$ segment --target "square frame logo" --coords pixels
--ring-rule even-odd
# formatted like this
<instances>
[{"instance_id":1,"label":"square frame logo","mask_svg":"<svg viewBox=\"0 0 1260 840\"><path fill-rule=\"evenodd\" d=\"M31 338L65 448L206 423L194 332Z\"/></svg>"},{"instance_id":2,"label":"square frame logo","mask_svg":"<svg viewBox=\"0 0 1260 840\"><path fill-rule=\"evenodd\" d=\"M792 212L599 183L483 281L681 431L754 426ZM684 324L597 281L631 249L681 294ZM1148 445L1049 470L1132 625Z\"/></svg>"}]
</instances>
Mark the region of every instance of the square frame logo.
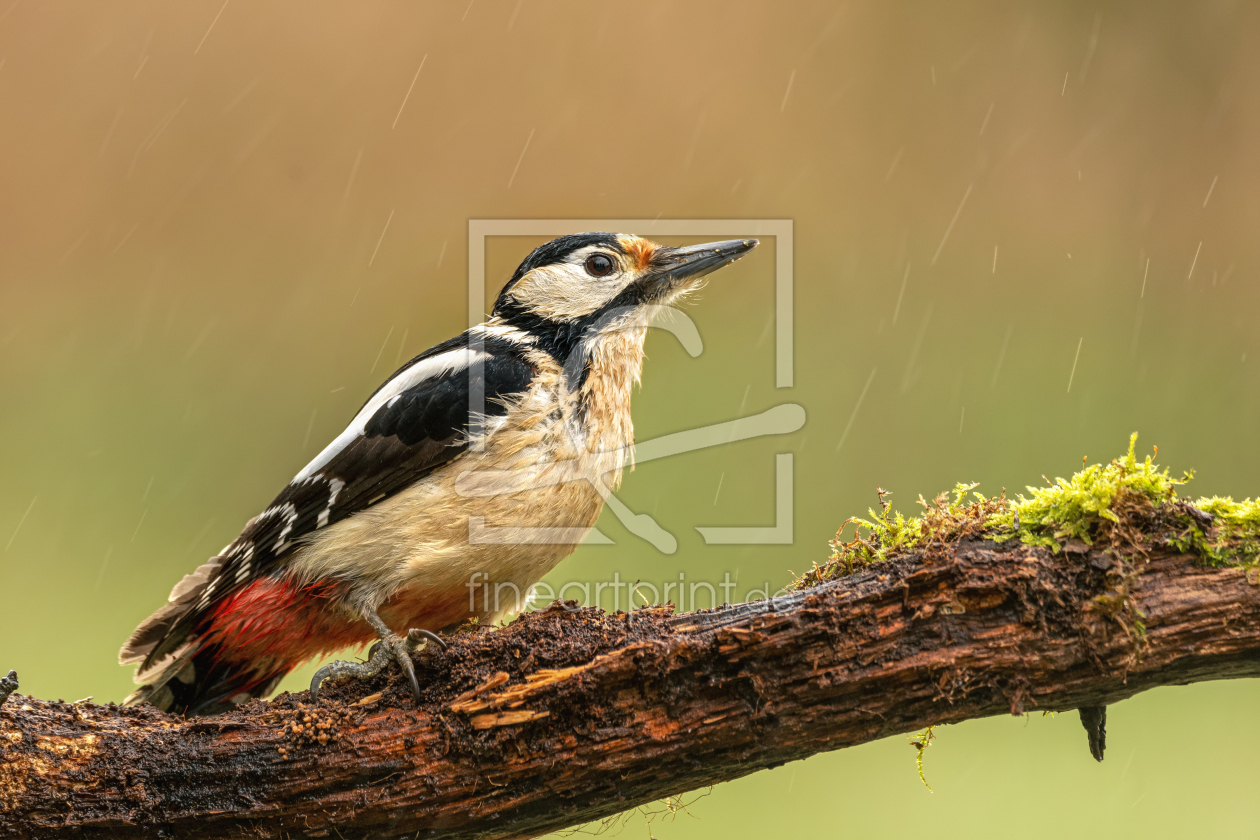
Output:
<instances>
[{"instance_id":1,"label":"square frame logo","mask_svg":"<svg viewBox=\"0 0 1260 840\"><path fill-rule=\"evenodd\" d=\"M588 231L606 231L638 235L649 239L655 236L725 238L775 238L775 343L775 389L792 388L794 381L793 256L793 220L787 219L657 219L470 219L468 223L468 328L484 322L486 302L486 239L495 236L556 237ZM804 426L805 413L801 405L784 402L759 414L635 443L635 459L637 463L755 437L788 434ZM776 454L775 522L774 526L695 526L707 544L790 544L793 540L793 454ZM648 514L635 514L611 492L606 493L606 505L629 531L668 555L677 551L677 540ZM477 518L469 519L469 541L477 544L522 543L522 528L496 528ZM590 544L609 544L613 541L594 528L586 535L557 533L570 529L538 528L536 538L524 542L584 542ZM470 394L470 402L484 404L484 395ZM688 349L694 357L700 352L697 334L695 350ZM687 345L683 329L678 336Z\"/></svg>"}]
</instances>

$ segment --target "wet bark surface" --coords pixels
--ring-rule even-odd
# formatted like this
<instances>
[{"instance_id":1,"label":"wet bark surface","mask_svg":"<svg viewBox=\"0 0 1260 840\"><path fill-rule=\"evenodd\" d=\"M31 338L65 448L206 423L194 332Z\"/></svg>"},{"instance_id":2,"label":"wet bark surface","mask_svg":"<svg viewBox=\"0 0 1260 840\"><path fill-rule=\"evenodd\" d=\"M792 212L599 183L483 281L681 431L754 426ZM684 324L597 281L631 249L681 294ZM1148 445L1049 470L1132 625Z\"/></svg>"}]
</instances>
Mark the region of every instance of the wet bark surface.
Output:
<instances>
[{"instance_id":1,"label":"wet bark surface","mask_svg":"<svg viewBox=\"0 0 1260 840\"><path fill-rule=\"evenodd\" d=\"M448 651L424 651L415 658L425 697L418 706L397 674L327 686L315 705L303 693L250 704L226 716L187 720L152 710L41 701L16 693L0 708L0 837L223 837L527 837L607 817L639 805L802 758L939 723L1019 712L1102 707L1156 686L1260 675L1260 589L1238 568L1204 568L1185 556L1159 550L1134 563L1083 547L1059 556L1040 548L967 540L927 556L914 554L775 600L680 615L659 608L614 615L559 605L524 617L503 630L456 634ZM1082 732L1081 760L1090 761Z\"/></svg>"}]
</instances>

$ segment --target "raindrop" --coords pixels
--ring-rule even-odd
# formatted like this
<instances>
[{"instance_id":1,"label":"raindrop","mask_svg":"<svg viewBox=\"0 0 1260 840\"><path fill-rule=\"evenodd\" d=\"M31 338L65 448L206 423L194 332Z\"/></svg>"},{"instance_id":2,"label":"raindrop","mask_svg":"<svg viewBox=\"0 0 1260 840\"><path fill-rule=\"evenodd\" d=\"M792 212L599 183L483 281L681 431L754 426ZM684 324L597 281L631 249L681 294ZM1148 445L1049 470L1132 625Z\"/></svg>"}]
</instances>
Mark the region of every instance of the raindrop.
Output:
<instances>
[{"instance_id":1,"label":"raindrop","mask_svg":"<svg viewBox=\"0 0 1260 840\"><path fill-rule=\"evenodd\" d=\"M394 327L391 326L380 348L369 373L373 373L380 360L386 346L392 334Z\"/></svg>"},{"instance_id":2,"label":"raindrop","mask_svg":"<svg viewBox=\"0 0 1260 840\"><path fill-rule=\"evenodd\" d=\"M984 133L995 107L996 102L992 102L987 111L978 135L982 137Z\"/></svg>"},{"instance_id":3,"label":"raindrop","mask_svg":"<svg viewBox=\"0 0 1260 840\"><path fill-rule=\"evenodd\" d=\"M391 129L395 128L403 111L420 73L427 59L427 52L421 62L406 93L394 120Z\"/></svg>"},{"instance_id":4,"label":"raindrop","mask_svg":"<svg viewBox=\"0 0 1260 840\"><path fill-rule=\"evenodd\" d=\"M364 149L362 146L356 155L342 199L343 203L348 199L355 181L356 175L363 156Z\"/></svg>"},{"instance_id":5,"label":"raindrop","mask_svg":"<svg viewBox=\"0 0 1260 840\"><path fill-rule=\"evenodd\" d=\"M1000 350L994 372L991 379L991 389L995 387L999 376L1013 331L1013 326L1009 324Z\"/></svg>"},{"instance_id":6,"label":"raindrop","mask_svg":"<svg viewBox=\"0 0 1260 840\"><path fill-rule=\"evenodd\" d=\"M796 72L795 67L790 74L786 89L781 101L780 113L784 112L786 107L793 84Z\"/></svg>"},{"instance_id":7,"label":"raindrop","mask_svg":"<svg viewBox=\"0 0 1260 840\"><path fill-rule=\"evenodd\" d=\"M846 440L871 384L877 371L877 367L874 367L870 374L838 443L835 451L838 453Z\"/></svg>"},{"instance_id":8,"label":"raindrop","mask_svg":"<svg viewBox=\"0 0 1260 840\"><path fill-rule=\"evenodd\" d=\"M228 4L231 0L226 0L206 31L194 52L194 56L198 54L212 30Z\"/></svg>"},{"instance_id":9,"label":"raindrop","mask_svg":"<svg viewBox=\"0 0 1260 840\"><path fill-rule=\"evenodd\" d=\"M305 451L308 445L311 434L313 429L313 425L315 421L317 409L313 409L304 436L302 446L302 450Z\"/></svg>"},{"instance_id":10,"label":"raindrop","mask_svg":"<svg viewBox=\"0 0 1260 840\"><path fill-rule=\"evenodd\" d=\"M395 210L391 208L391 211L374 249L373 253L369 261L368 267L370 268L374 261L393 217ZM356 291L356 299L358 294Z\"/></svg>"},{"instance_id":11,"label":"raindrop","mask_svg":"<svg viewBox=\"0 0 1260 840\"><path fill-rule=\"evenodd\" d=\"M256 78L246 85L244 89L233 98L221 111L221 115L225 115L231 111L251 93L259 83L259 78Z\"/></svg>"},{"instance_id":12,"label":"raindrop","mask_svg":"<svg viewBox=\"0 0 1260 840\"><path fill-rule=\"evenodd\" d=\"M1075 355L1067 389L1068 394L1070 392L1074 379L1075 372L1079 358L1081 347L1083 344L1083 335L1078 342L1078 347Z\"/></svg>"},{"instance_id":13,"label":"raindrop","mask_svg":"<svg viewBox=\"0 0 1260 840\"><path fill-rule=\"evenodd\" d=\"M191 552L202 539L206 536L217 520L217 517L211 516L207 521L203 527L191 541L185 551L185 553Z\"/></svg>"},{"instance_id":14,"label":"raindrop","mask_svg":"<svg viewBox=\"0 0 1260 840\"><path fill-rule=\"evenodd\" d=\"M113 550L113 546L111 545L106 552L99 570L94 589L94 592L99 592L100 586Z\"/></svg>"},{"instance_id":15,"label":"raindrop","mask_svg":"<svg viewBox=\"0 0 1260 840\"><path fill-rule=\"evenodd\" d=\"M918 378L915 372L915 367L919 353L933 314L933 307L928 308L912 348L910 356L903 374L900 389L900 393L906 393Z\"/></svg>"},{"instance_id":16,"label":"raindrop","mask_svg":"<svg viewBox=\"0 0 1260 840\"><path fill-rule=\"evenodd\" d=\"M509 190L512 185L534 135L536 128L531 128L531 131L519 156L507 186Z\"/></svg>"},{"instance_id":17,"label":"raindrop","mask_svg":"<svg viewBox=\"0 0 1260 840\"><path fill-rule=\"evenodd\" d=\"M35 496L23 515L6 545L5 552L7 552L15 540L17 535L37 500L38 496Z\"/></svg>"},{"instance_id":18,"label":"raindrop","mask_svg":"<svg viewBox=\"0 0 1260 840\"><path fill-rule=\"evenodd\" d=\"M144 521L147 516L148 508L146 508L143 513L134 531L130 541L134 543L134 541Z\"/></svg>"},{"instance_id":19,"label":"raindrop","mask_svg":"<svg viewBox=\"0 0 1260 840\"><path fill-rule=\"evenodd\" d=\"M217 323L216 319L211 319L206 325L185 354L184 361L188 362L202 344L208 337Z\"/></svg>"},{"instance_id":20,"label":"raindrop","mask_svg":"<svg viewBox=\"0 0 1260 840\"><path fill-rule=\"evenodd\" d=\"M399 366L403 352L404 351L409 333L409 327L405 327L395 358L394 367L396 370Z\"/></svg>"},{"instance_id":21,"label":"raindrop","mask_svg":"<svg viewBox=\"0 0 1260 840\"><path fill-rule=\"evenodd\" d=\"M905 151L905 147L904 146L899 149L891 163L883 182L888 183L895 171Z\"/></svg>"},{"instance_id":22,"label":"raindrop","mask_svg":"<svg viewBox=\"0 0 1260 840\"><path fill-rule=\"evenodd\" d=\"M115 117L106 133L101 146L98 152L98 159L102 159L122 116L124 110L121 106L116 113Z\"/></svg>"},{"instance_id":23,"label":"raindrop","mask_svg":"<svg viewBox=\"0 0 1260 840\"><path fill-rule=\"evenodd\" d=\"M931 262L933 266L939 257L968 199L974 184L969 184L959 205L951 221Z\"/></svg>"},{"instance_id":24,"label":"raindrop","mask_svg":"<svg viewBox=\"0 0 1260 840\"><path fill-rule=\"evenodd\" d=\"M907 262L906 268L903 277L903 281L901 285L896 304L892 321L893 325L896 324L907 284L911 266L911 263Z\"/></svg>"},{"instance_id":25,"label":"raindrop","mask_svg":"<svg viewBox=\"0 0 1260 840\"><path fill-rule=\"evenodd\" d=\"M1086 80L1098 43L1101 24L1101 12L1096 12L1087 51L1080 70L1080 79L1082 83Z\"/></svg>"}]
</instances>

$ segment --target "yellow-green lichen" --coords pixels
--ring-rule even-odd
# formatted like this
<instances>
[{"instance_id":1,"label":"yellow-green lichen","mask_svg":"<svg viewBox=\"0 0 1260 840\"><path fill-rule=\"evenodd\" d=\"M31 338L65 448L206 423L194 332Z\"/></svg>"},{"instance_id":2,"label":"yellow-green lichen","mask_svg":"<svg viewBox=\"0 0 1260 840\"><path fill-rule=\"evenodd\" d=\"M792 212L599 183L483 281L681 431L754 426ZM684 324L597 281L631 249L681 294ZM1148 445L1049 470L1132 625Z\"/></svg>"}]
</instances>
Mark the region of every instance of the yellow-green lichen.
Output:
<instances>
[{"instance_id":1,"label":"yellow-green lichen","mask_svg":"<svg viewBox=\"0 0 1260 840\"><path fill-rule=\"evenodd\" d=\"M1143 555L1158 542L1197 556L1205 564L1256 567L1260 556L1260 500L1205 497L1192 502L1179 498L1176 491L1193 477L1192 471L1177 479L1154 463L1151 456L1139 461L1135 454L1137 434L1131 436L1127 454L1110 462L1083 467L1069 479L1046 480L1046 486L1027 488L1029 495L986 497L974 491L976 484L958 484L952 492L940 494L930 503L919 497L923 515L908 517L892 509L883 490L879 490L880 510L870 510L870 519L847 519L831 543L832 553L828 561L804 574L793 586L799 588L844 576L866 566L915 551L929 552L974 535L1000 542L1017 538L1025 544L1045 547L1056 553L1073 544L1092 547L1100 541L1121 556ZM849 523L855 525L852 538L846 541L843 535Z\"/></svg>"}]
</instances>

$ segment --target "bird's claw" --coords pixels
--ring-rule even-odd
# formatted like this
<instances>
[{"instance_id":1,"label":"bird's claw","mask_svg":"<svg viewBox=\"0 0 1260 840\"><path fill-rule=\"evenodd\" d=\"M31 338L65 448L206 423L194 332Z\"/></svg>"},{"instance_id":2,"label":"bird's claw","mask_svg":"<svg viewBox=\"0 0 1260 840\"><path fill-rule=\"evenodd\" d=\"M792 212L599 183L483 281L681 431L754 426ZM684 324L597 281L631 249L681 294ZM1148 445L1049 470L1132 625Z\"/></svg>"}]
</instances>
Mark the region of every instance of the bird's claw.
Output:
<instances>
[{"instance_id":1,"label":"bird's claw","mask_svg":"<svg viewBox=\"0 0 1260 840\"><path fill-rule=\"evenodd\" d=\"M409 680L413 694L419 703L421 694L411 655L413 651L426 641L436 642L444 651L447 647L446 643L433 632L413 627L404 638L392 632L370 647L368 660L364 662L334 661L320 668L313 677L310 686L311 701L318 701L320 685L324 680L347 678L366 679L376 675L392 662L397 662Z\"/></svg>"},{"instance_id":2,"label":"bird's claw","mask_svg":"<svg viewBox=\"0 0 1260 840\"><path fill-rule=\"evenodd\" d=\"M417 628L411 628L408 632L407 640L410 650L413 650L426 641L430 641L434 642L445 651L448 647L444 640L437 634L428 630Z\"/></svg>"}]
</instances>

